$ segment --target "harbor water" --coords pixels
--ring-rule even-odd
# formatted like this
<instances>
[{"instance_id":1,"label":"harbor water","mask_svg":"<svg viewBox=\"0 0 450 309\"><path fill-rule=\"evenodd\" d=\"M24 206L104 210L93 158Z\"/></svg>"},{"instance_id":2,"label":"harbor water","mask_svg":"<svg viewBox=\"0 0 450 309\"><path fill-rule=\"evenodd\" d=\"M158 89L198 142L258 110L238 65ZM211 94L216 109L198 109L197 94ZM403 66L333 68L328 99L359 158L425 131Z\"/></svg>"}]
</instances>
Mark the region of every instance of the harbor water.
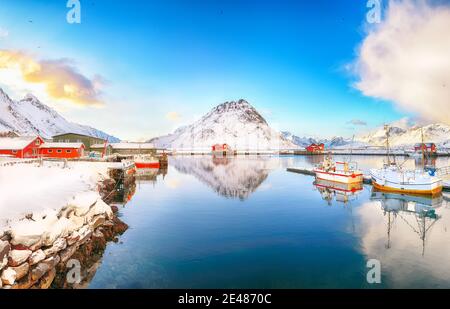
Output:
<instances>
[{"instance_id":1,"label":"harbor water","mask_svg":"<svg viewBox=\"0 0 450 309\"><path fill-rule=\"evenodd\" d=\"M370 185L347 191L326 183L315 183L314 177L287 172L285 168L295 166L312 166L322 160L322 156L241 156L230 158L216 158L209 156L180 156L170 158L168 171L149 171L138 177L136 191L127 204L120 208L120 218L130 226L117 243L108 244L99 267L89 284L90 288L375 288L450 288L450 196L446 193L433 199L376 192ZM375 156L354 156L363 172L381 165L384 158ZM373 259L380 262L381 283L369 283L367 277ZM448 158L439 158L433 163L437 166L449 165ZM412 168L419 163L410 158L404 166Z\"/></svg>"}]
</instances>

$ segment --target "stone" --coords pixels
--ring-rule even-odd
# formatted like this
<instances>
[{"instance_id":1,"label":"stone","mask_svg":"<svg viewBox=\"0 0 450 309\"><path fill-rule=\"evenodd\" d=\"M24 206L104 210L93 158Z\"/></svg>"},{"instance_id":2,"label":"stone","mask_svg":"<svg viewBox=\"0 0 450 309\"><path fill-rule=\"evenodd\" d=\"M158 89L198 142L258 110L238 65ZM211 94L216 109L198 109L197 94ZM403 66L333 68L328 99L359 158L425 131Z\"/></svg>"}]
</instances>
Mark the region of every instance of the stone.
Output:
<instances>
[{"instance_id":1,"label":"stone","mask_svg":"<svg viewBox=\"0 0 450 309\"><path fill-rule=\"evenodd\" d=\"M85 243L91 237L92 233L92 232L91 228L87 225L83 226L79 231L78 230L79 236L80 234L79 239L77 242L77 246L79 246Z\"/></svg>"},{"instance_id":2,"label":"stone","mask_svg":"<svg viewBox=\"0 0 450 309\"><path fill-rule=\"evenodd\" d=\"M46 257L52 256L59 252L67 247L67 242L65 238L59 238L53 243L52 247L49 248L44 250Z\"/></svg>"},{"instance_id":3,"label":"stone","mask_svg":"<svg viewBox=\"0 0 450 309\"><path fill-rule=\"evenodd\" d=\"M5 234L1 237L0 238L1 241L8 241L8 243L11 239L11 236L10 235L6 233L7 234Z\"/></svg>"},{"instance_id":4,"label":"stone","mask_svg":"<svg viewBox=\"0 0 450 309\"><path fill-rule=\"evenodd\" d=\"M8 267L4 269L1 275L1 280L4 285L12 285L15 283L17 275L15 271L10 267Z\"/></svg>"},{"instance_id":5,"label":"stone","mask_svg":"<svg viewBox=\"0 0 450 309\"><path fill-rule=\"evenodd\" d=\"M8 261L9 266L13 266L14 267L18 266L27 261L30 256L32 253L32 251L30 250L12 250L9 252Z\"/></svg>"},{"instance_id":6,"label":"stone","mask_svg":"<svg viewBox=\"0 0 450 309\"><path fill-rule=\"evenodd\" d=\"M30 265L34 265L40 262L46 258L46 255L42 249L39 249L31 254L28 261L29 261Z\"/></svg>"},{"instance_id":7,"label":"stone","mask_svg":"<svg viewBox=\"0 0 450 309\"><path fill-rule=\"evenodd\" d=\"M31 270L31 278L33 281L37 281L38 280L46 273L51 269L50 265L47 263L39 263L38 265Z\"/></svg>"},{"instance_id":8,"label":"stone","mask_svg":"<svg viewBox=\"0 0 450 309\"><path fill-rule=\"evenodd\" d=\"M18 244L16 245L12 245L11 248L13 250L32 250L29 247L22 244Z\"/></svg>"},{"instance_id":9,"label":"stone","mask_svg":"<svg viewBox=\"0 0 450 309\"><path fill-rule=\"evenodd\" d=\"M30 272L29 274L22 279L17 281L11 288L14 289L29 289L37 282L33 280L32 280Z\"/></svg>"},{"instance_id":10,"label":"stone","mask_svg":"<svg viewBox=\"0 0 450 309\"><path fill-rule=\"evenodd\" d=\"M64 263L68 261L72 255L76 252L77 248L77 246L76 245L72 245L61 251L59 255L60 255L61 263Z\"/></svg>"},{"instance_id":11,"label":"stone","mask_svg":"<svg viewBox=\"0 0 450 309\"><path fill-rule=\"evenodd\" d=\"M66 236L66 240L69 247L70 246L77 242L80 238L80 236L78 232L76 231L74 232L70 235L67 238Z\"/></svg>"},{"instance_id":12,"label":"stone","mask_svg":"<svg viewBox=\"0 0 450 309\"><path fill-rule=\"evenodd\" d=\"M11 247L8 241L0 241L0 261L3 261L4 257L8 255L11 248Z\"/></svg>"},{"instance_id":13,"label":"stone","mask_svg":"<svg viewBox=\"0 0 450 309\"><path fill-rule=\"evenodd\" d=\"M15 267L11 267L16 273L16 281L21 279L26 276L28 272L30 267L28 263L26 262L20 265Z\"/></svg>"},{"instance_id":14,"label":"stone","mask_svg":"<svg viewBox=\"0 0 450 309\"><path fill-rule=\"evenodd\" d=\"M110 227L114 226L114 222L112 220L108 220L102 225L106 227Z\"/></svg>"},{"instance_id":15,"label":"stone","mask_svg":"<svg viewBox=\"0 0 450 309\"><path fill-rule=\"evenodd\" d=\"M59 255L55 255L55 256L50 257L37 264L31 271L33 280L37 280L41 277L51 269L55 267L59 262L60 264L61 259Z\"/></svg>"},{"instance_id":16,"label":"stone","mask_svg":"<svg viewBox=\"0 0 450 309\"><path fill-rule=\"evenodd\" d=\"M112 211L114 212L112 213L116 213L120 210L119 209L116 205L112 205L113 206L110 206Z\"/></svg>"},{"instance_id":17,"label":"stone","mask_svg":"<svg viewBox=\"0 0 450 309\"><path fill-rule=\"evenodd\" d=\"M7 267L8 261L8 256L4 255L6 256L4 256L2 261L0 261L0 272L6 265Z\"/></svg>"},{"instance_id":18,"label":"stone","mask_svg":"<svg viewBox=\"0 0 450 309\"><path fill-rule=\"evenodd\" d=\"M90 223L89 223L92 228L93 229L97 229L95 228L99 227L104 224L106 220L104 215L98 215L94 217L90 220Z\"/></svg>"},{"instance_id":19,"label":"stone","mask_svg":"<svg viewBox=\"0 0 450 309\"><path fill-rule=\"evenodd\" d=\"M57 269L53 268L51 270L42 277L39 284L39 288L42 289L48 289L51 285L56 275L56 270Z\"/></svg>"},{"instance_id":20,"label":"stone","mask_svg":"<svg viewBox=\"0 0 450 309\"><path fill-rule=\"evenodd\" d=\"M55 255L55 256L50 257L41 262L42 263L46 263L51 267L49 268L54 268L59 263L61 259L59 255Z\"/></svg>"}]
</instances>

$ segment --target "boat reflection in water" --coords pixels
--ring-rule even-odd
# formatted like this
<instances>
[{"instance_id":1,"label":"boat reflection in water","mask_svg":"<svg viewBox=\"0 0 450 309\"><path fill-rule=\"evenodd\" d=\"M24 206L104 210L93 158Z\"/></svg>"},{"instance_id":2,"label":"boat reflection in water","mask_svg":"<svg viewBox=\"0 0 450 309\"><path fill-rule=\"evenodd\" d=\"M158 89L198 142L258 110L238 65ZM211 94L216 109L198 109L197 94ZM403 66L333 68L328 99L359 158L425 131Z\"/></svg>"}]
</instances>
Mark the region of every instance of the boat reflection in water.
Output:
<instances>
[{"instance_id":1,"label":"boat reflection in water","mask_svg":"<svg viewBox=\"0 0 450 309\"><path fill-rule=\"evenodd\" d=\"M400 219L404 222L411 228L413 232L417 233L422 243L422 256L425 252L426 236L440 217L436 212L436 209L442 206L443 200L442 195L432 197L422 196L406 195L394 193L390 193L382 192L374 188L370 200L377 201L383 210L384 214L387 218L387 240L386 247L388 250L391 246L391 233L392 227L395 221Z\"/></svg>"},{"instance_id":2,"label":"boat reflection in water","mask_svg":"<svg viewBox=\"0 0 450 309\"><path fill-rule=\"evenodd\" d=\"M346 204L352 201L357 199L358 195L362 192L363 188L362 183L357 183L347 184L341 183L325 180L320 179L316 179L314 183L315 188L318 190L324 200L327 201L328 205L332 205L332 201L334 200L338 202Z\"/></svg>"},{"instance_id":3,"label":"boat reflection in water","mask_svg":"<svg viewBox=\"0 0 450 309\"><path fill-rule=\"evenodd\" d=\"M148 183L156 184L158 176L161 175L163 179L164 179L167 174L168 169L166 168L141 168L136 170L136 175L135 173L136 181L137 185Z\"/></svg>"}]
</instances>

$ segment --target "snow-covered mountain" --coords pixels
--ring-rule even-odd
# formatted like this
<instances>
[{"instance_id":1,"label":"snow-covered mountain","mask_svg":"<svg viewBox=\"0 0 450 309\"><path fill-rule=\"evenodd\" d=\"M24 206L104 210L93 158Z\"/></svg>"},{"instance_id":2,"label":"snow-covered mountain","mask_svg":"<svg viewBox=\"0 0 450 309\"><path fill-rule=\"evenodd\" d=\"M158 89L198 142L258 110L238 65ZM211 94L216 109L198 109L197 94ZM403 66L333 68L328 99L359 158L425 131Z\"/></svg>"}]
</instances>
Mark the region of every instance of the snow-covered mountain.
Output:
<instances>
[{"instance_id":1,"label":"snow-covered mountain","mask_svg":"<svg viewBox=\"0 0 450 309\"><path fill-rule=\"evenodd\" d=\"M39 135L45 138L50 138L55 135L65 133L77 133L107 139L112 142L117 142L121 140L104 132L91 127L74 123L68 121L54 110L40 101L29 93L24 99L17 101L12 100L0 87L0 132L14 131L20 135Z\"/></svg>"},{"instance_id":2,"label":"snow-covered mountain","mask_svg":"<svg viewBox=\"0 0 450 309\"><path fill-rule=\"evenodd\" d=\"M422 131L423 133L424 142L432 142L436 144L440 147L446 148L450 147L450 126L442 123L435 123L422 126L417 125L413 125L409 127L401 127L391 126L389 130L390 139L389 140L392 147L406 147L422 142ZM386 143L386 133L384 128L380 127L366 134L361 135L355 138L358 141L376 146L384 146Z\"/></svg>"},{"instance_id":3,"label":"snow-covered mountain","mask_svg":"<svg viewBox=\"0 0 450 309\"><path fill-rule=\"evenodd\" d=\"M351 139L347 139L343 137L337 136L327 139L318 139L310 137L300 137L291 133L292 132L285 131L281 133L284 137L296 145L300 147L307 147L313 143L318 144L323 143L327 149L332 148L336 148L349 147L353 144ZM352 147L363 146L360 143L354 142Z\"/></svg>"},{"instance_id":4,"label":"snow-covered mountain","mask_svg":"<svg viewBox=\"0 0 450 309\"><path fill-rule=\"evenodd\" d=\"M423 126L419 126L414 124L407 124L403 121L390 124L389 132L390 136L390 146L396 148L408 148L417 143L420 143L422 139L422 129L425 142L432 142L443 148L450 148L450 126L445 124L439 123L431 124ZM283 136L290 141L300 147L305 147L313 143L323 143L327 149L333 148L337 149L342 148L362 148L370 146L386 146L386 133L384 127L379 127L367 133L357 135L352 143L352 138L335 137L328 139L319 139L308 137L300 137L288 132L282 132Z\"/></svg>"},{"instance_id":5,"label":"snow-covered mountain","mask_svg":"<svg viewBox=\"0 0 450 309\"><path fill-rule=\"evenodd\" d=\"M214 108L200 119L191 125L178 128L174 133L164 136L151 139L150 142L160 147L176 149L210 149L211 145L227 143L234 149L255 149L264 150L277 149L298 148L292 142L284 138L281 134L270 127L266 121L257 111L257 110L246 101L242 100L222 103Z\"/></svg>"}]
</instances>

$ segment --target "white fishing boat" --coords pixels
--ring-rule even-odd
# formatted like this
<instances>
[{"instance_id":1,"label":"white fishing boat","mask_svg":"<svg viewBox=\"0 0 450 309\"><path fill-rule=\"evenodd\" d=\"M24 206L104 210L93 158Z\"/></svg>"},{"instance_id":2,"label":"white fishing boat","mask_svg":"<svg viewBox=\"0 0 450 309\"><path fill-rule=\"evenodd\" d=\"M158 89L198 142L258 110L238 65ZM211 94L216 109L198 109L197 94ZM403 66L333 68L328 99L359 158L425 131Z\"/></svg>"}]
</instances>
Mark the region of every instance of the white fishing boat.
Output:
<instances>
[{"instance_id":1,"label":"white fishing boat","mask_svg":"<svg viewBox=\"0 0 450 309\"><path fill-rule=\"evenodd\" d=\"M410 170L404 169L401 165L397 164L396 160L391 161L389 151L390 153L389 144L389 128L386 126L386 132L387 138L386 142L387 154L387 161L383 166L383 168L377 169L371 169L370 172L373 186L377 189L382 191L422 195L435 195L442 192L443 184L442 179L441 179L435 175L434 171L430 170L427 171L423 169L417 170Z\"/></svg>"},{"instance_id":2,"label":"white fishing boat","mask_svg":"<svg viewBox=\"0 0 450 309\"><path fill-rule=\"evenodd\" d=\"M323 162L313 169L315 173L317 179L348 184L355 183L363 183L363 175L362 171L358 170L356 162L334 162L329 155L325 157Z\"/></svg>"}]
</instances>

